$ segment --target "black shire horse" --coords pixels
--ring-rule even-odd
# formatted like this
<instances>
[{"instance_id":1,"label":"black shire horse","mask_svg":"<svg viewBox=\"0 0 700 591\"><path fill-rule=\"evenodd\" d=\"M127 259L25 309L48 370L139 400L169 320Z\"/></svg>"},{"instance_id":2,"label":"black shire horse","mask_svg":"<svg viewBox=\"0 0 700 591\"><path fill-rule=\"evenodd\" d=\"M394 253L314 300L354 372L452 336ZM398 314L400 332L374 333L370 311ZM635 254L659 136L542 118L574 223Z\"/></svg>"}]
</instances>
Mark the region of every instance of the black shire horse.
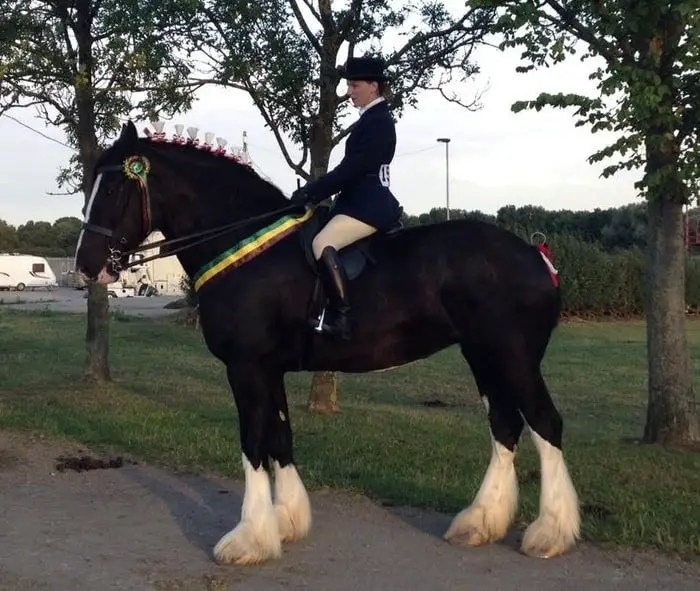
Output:
<instances>
[{"instance_id":1,"label":"black shire horse","mask_svg":"<svg viewBox=\"0 0 700 591\"><path fill-rule=\"evenodd\" d=\"M528 425L541 462L540 514L525 532L521 549L530 556L547 557L563 554L576 544L580 526L579 502L562 455L562 420L548 392L539 367L561 312L559 286L538 249L513 234L490 224L465 220L395 230L372 238L363 245L348 248L344 258L351 276L353 339L347 342L315 332L309 321L318 315L317 274L304 249L312 237L317 213L293 207L280 191L222 149L178 136L166 140L161 125L141 138L131 121L98 162L76 255L76 266L88 280L110 283L154 228L163 232L165 254L176 254L198 289L201 328L208 350L224 364L238 410L245 488L240 523L219 541L212 552L219 563L253 564L281 556L281 542L305 538L311 526L310 500L295 466L284 378L286 372L326 370L368 372L401 366L457 344L473 373L487 411L492 441L491 462L472 504L456 515L444 537L450 542L476 546L503 538L516 512L518 491L513 457L524 426Z\"/></svg>"}]
</instances>

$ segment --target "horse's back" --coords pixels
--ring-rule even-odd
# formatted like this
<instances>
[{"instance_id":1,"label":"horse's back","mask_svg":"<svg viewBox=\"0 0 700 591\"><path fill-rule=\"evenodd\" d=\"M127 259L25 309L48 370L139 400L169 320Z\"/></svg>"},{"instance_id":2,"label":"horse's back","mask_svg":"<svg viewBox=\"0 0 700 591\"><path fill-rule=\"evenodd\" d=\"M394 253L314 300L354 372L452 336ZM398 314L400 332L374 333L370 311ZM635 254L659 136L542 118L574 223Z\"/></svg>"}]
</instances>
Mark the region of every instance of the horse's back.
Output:
<instances>
[{"instance_id":1,"label":"horse's back","mask_svg":"<svg viewBox=\"0 0 700 591\"><path fill-rule=\"evenodd\" d=\"M447 275L457 273L462 276L471 276L483 285L493 283L504 286L525 285L540 285L544 291L555 291L553 283L541 255L536 248L512 232L490 223L474 219L461 219L432 224L407 227L379 238L373 249L377 257L377 266L391 265L410 266L415 271L430 269L437 273L441 272Z\"/></svg>"}]
</instances>

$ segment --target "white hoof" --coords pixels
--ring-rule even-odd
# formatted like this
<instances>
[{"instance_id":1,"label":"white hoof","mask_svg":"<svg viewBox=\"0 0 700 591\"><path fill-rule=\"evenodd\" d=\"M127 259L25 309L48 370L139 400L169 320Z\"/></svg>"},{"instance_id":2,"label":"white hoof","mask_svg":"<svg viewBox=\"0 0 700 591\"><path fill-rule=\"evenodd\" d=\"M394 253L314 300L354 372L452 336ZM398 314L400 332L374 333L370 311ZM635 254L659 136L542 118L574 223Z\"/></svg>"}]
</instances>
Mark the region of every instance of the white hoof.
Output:
<instances>
[{"instance_id":1,"label":"white hoof","mask_svg":"<svg viewBox=\"0 0 700 591\"><path fill-rule=\"evenodd\" d=\"M308 504L304 507L301 506L291 507L276 504L275 509L279 526L280 538L282 542L291 542L300 540L304 538L308 535L311 526L310 505Z\"/></svg>"},{"instance_id":2,"label":"white hoof","mask_svg":"<svg viewBox=\"0 0 700 591\"><path fill-rule=\"evenodd\" d=\"M502 510L496 506L489 511L487 507L480 505L472 505L459 513L453 520L443 538L452 544L476 547L500 540L506 535L513 516L514 510Z\"/></svg>"},{"instance_id":3,"label":"white hoof","mask_svg":"<svg viewBox=\"0 0 700 591\"><path fill-rule=\"evenodd\" d=\"M449 542L456 545L479 546L502 539L507 532L517 510L518 493L517 480L514 467L514 454L492 438L492 454L490 463L480 488L471 506L461 511L454 519L443 537Z\"/></svg>"},{"instance_id":4,"label":"white hoof","mask_svg":"<svg viewBox=\"0 0 700 591\"><path fill-rule=\"evenodd\" d=\"M564 523L552 513L546 513L541 516L528 527L523 538L521 549L524 554L537 558L549 558L565 554L574 547L579 536L579 527L577 522Z\"/></svg>"},{"instance_id":5,"label":"white hoof","mask_svg":"<svg viewBox=\"0 0 700 591\"><path fill-rule=\"evenodd\" d=\"M281 545L278 526L276 522L262 530L254 528L250 522L242 521L236 528L224 535L216 545L213 552L216 562L222 565L226 564L247 565L259 564L268 560L280 558L281 554Z\"/></svg>"},{"instance_id":6,"label":"white hoof","mask_svg":"<svg viewBox=\"0 0 700 591\"><path fill-rule=\"evenodd\" d=\"M275 479L275 502L274 507L277 519L281 541L290 542L302 539L308 535L312 521L310 499L294 465L289 465L282 468L274 461Z\"/></svg>"},{"instance_id":7,"label":"white hoof","mask_svg":"<svg viewBox=\"0 0 700 591\"><path fill-rule=\"evenodd\" d=\"M272 502L269 477L261 464L256 470L243 453L242 460L245 476L245 490L241 514L241 520L237 527L222 537L215 547L213 553L218 564L255 564L281 557L281 543L278 522Z\"/></svg>"}]
</instances>

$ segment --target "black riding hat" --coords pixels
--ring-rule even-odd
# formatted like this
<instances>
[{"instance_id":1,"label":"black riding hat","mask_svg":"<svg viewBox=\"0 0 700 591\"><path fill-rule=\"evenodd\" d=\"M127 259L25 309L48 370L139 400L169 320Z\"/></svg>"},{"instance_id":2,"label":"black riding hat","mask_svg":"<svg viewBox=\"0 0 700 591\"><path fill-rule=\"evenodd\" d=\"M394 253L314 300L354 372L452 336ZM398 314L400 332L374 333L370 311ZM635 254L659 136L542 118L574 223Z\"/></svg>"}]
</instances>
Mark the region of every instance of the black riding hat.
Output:
<instances>
[{"instance_id":1,"label":"black riding hat","mask_svg":"<svg viewBox=\"0 0 700 591\"><path fill-rule=\"evenodd\" d=\"M367 57L350 57L347 61L345 65L339 68L341 76L348 80L357 80L383 82L388 80L384 72L384 63L381 58Z\"/></svg>"}]
</instances>

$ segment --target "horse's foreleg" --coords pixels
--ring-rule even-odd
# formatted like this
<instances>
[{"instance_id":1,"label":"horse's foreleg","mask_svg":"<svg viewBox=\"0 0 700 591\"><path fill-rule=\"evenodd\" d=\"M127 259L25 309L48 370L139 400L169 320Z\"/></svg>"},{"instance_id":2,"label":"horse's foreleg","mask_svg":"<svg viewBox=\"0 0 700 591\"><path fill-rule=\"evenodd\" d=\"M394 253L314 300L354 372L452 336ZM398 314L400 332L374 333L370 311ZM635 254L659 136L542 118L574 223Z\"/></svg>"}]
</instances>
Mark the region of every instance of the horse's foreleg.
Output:
<instances>
[{"instance_id":1,"label":"horse's foreleg","mask_svg":"<svg viewBox=\"0 0 700 591\"><path fill-rule=\"evenodd\" d=\"M280 533L276 514L273 507L269 475L266 469L268 418L272 399L270 381L264 370L254 365L245 366L230 364L227 368L228 379L233 391L239 415L242 460L245 477L245 489L240 522L235 528L221 538L214 548L214 556L220 564L255 564L281 556Z\"/></svg>"},{"instance_id":2,"label":"horse's foreleg","mask_svg":"<svg viewBox=\"0 0 700 591\"><path fill-rule=\"evenodd\" d=\"M274 507L277 517L282 542L288 542L302 539L308 534L312 522L310 501L306 490L295 466L293 455L293 439L283 377L281 374L273 386L268 428L268 451L273 463L275 478Z\"/></svg>"},{"instance_id":3,"label":"horse's foreleg","mask_svg":"<svg viewBox=\"0 0 700 591\"><path fill-rule=\"evenodd\" d=\"M498 371L485 360L482 364L473 355L470 360L481 395L488 412L492 445L491 460L481 485L471 505L456 515L444 536L451 543L478 546L502 539L507 532L517 510L518 490L514 461L516 448L523 426L523 420L509 396L500 388Z\"/></svg>"}]
</instances>

